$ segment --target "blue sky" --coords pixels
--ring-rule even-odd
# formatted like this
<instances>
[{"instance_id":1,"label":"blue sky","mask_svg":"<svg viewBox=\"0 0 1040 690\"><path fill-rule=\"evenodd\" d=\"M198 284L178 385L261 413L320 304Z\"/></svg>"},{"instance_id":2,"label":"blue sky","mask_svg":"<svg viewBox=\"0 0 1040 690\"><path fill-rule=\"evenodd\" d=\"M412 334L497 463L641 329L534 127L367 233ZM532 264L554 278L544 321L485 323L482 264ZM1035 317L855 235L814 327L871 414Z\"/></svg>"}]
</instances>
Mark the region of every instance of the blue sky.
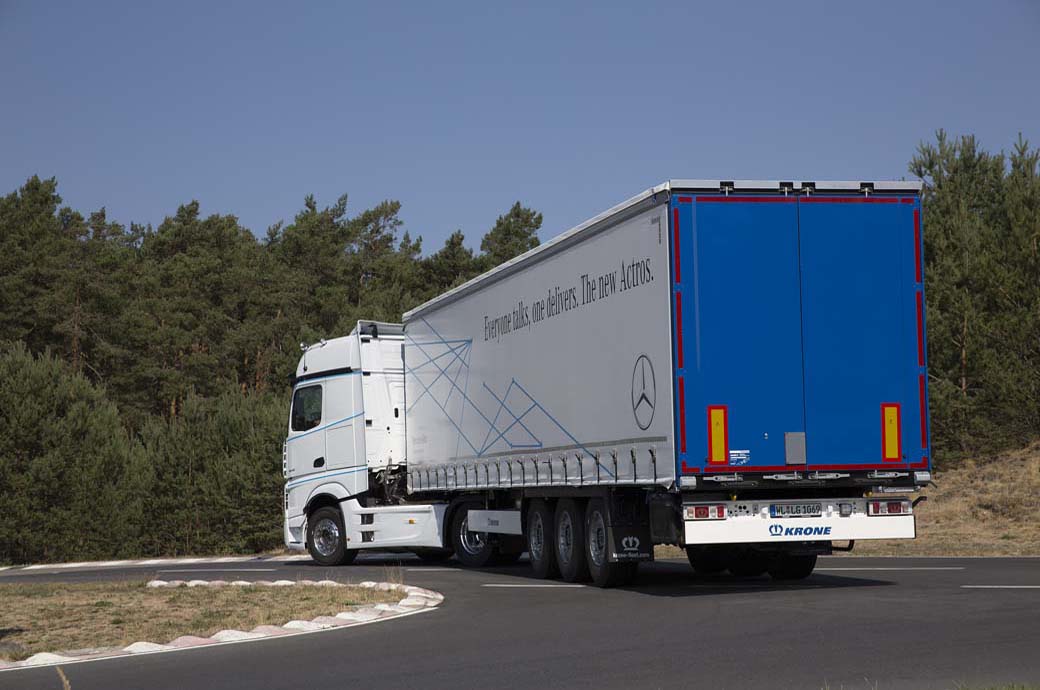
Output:
<instances>
[{"instance_id":1,"label":"blue sky","mask_svg":"<svg viewBox=\"0 0 1040 690\"><path fill-rule=\"evenodd\" d=\"M975 134L991 151L1009 148L1019 132L1040 145L1040 79L1037 75L1040 4L1033 0L928 2L815 3L515 3L127 3L123 4L0 2L0 58L5 80L0 105L0 193L12 191L31 175L56 176L66 203L85 212L106 205L111 220L157 224L184 202L198 198L205 213L233 213L258 235L277 220L291 220L309 192L323 205L348 192L354 213L387 197L401 200L406 229L424 236L424 250L433 251L458 227L472 246L515 199L544 212L543 240L666 178L900 179L918 142L932 139L936 129Z\"/></svg>"}]
</instances>

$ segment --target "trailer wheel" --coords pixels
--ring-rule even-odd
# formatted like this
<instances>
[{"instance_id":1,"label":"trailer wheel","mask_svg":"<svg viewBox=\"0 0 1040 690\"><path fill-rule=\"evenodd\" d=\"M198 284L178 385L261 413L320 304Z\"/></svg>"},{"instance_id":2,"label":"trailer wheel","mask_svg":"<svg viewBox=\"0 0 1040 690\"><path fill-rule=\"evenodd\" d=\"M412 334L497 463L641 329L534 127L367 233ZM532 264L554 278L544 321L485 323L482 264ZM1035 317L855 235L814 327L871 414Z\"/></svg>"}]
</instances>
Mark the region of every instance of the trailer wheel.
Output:
<instances>
[{"instance_id":1,"label":"trailer wheel","mask_svg":"<svg viewBox=\"0 0 1040 690\"><path fill-rule=\"evenodd\" d=\"M738 577L756 577L765 573L770 566L770 560L767 555L750 550L742 550L734 554L728 565L729 572Z\"/></svg>"},{"instance_id":2,"label":"trailer wheel","mask_svg":"<svg viewBox=\"0 0 1040 690\"><path fill-rule=\"evenodd\" d=\"M689 563L698 575L712 575L720 573L728 567L729 563L728 553L725 549L716 547L709 547L687 546L686 551Z\"/></svg>"},{"instance_id":3,"label":"trailer wheel","mask_svg":"<svg viewBox=\"0 0 1040 690\"><path fill-rule=\"evenodd\" d=\"M469 531L468 526L468 510L480 508L480 504L474 503L460 505L455 511L452 522L452 543L455 554L461 564L467 567L484 567L489 565L495 556L495 552L487 533Z\"/></svg>"},{"instance_id":4,"label":"trailer wheel","mask_svg":"<svg viewBox=\"0 0 1040 690\"><path fill-rule=\"evenodd\" d=\"M584 512L580 503L572 499L561 499L557 504L555 514L555 546L556 556L562 578L568 582L577 582L588 578L588 566L586 557Z\"/></svg>"},{"instance_id":5,"label":"trailer wheel","mask_svg":"<svg viewBox=\"0 0 1040 690\"><path fill-rule=\"evenodd\" d=\"M555 539L554 514L550 505L543 499L533 499L528 508L526 531L529 557L533 573L537 578L544 579L553 578L557 576L559 572L555 552Z\"/></svg>"},{"instance_id":6,"label":"trailer wheel","mask_svg":"<svg viewBox=\"0 0 1040 690\"><path fill-rule=\"evenodd\" d=\"M306 545L313 560L319 564L325 566L345 565L353 562L357 555L357 550L347 550L346 545L346 535L343 523L342 513L338 507L326 506L316 510L307 519L307 536Z\"/></svg>"},{"instance_id":7,"label":"trailer wheel","mask_svg":"<svg viewBox=\"0 0 1040 690\"><path fill-rule=\"evenodd\" d=\"M817 555L789 555L785 554L777 557L770 565L768 571L772 578L778 580L799 580L808 577L814 569L817 562Z\"/></svg>"},{"instance_id":8,"label":"trailer wheel","mask_svg":"<svg viewBox=\"0 0 1040 690\"><path fill-rule=\"evenodd\" d=\"M615 587L630 582L634 577L638 563L610 561L610 549L608 529L608 517L604 501L597 498L589 500L585 513L585 554L591 578L594 584L600 587Z\"/></svg>"}]
</instances>

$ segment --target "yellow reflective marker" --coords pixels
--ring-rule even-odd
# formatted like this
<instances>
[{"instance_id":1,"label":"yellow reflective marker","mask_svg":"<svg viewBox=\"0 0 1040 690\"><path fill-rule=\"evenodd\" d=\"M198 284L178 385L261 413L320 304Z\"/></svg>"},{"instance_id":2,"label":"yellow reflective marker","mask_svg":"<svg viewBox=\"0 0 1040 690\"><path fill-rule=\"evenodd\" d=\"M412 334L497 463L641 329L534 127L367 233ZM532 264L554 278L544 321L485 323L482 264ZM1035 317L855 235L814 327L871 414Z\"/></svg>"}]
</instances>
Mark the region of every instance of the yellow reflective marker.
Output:
<instances>
[{"instance_id":1,"label":"yellow reflective marker","mask_svg":"<svg viewBox=\"0 0 1040 690\"><path fill-rule=\"evenodd\" d=\"M899 404L889 403L882 405L882 432L883 462L897 462L901 460L901 431L900 408Z\"/></svg>"},{"instance_id":2,"label":"yellow reflective marker","mask_svg":"<svg viewBox=\"0 0 1040 690\"><path fill-rule=\"evenodd\" d=\"M726 406L708 406L708 439L709 451L708 462L713 463L728 463L728 411Z\"/></svg>"}]
</instances>

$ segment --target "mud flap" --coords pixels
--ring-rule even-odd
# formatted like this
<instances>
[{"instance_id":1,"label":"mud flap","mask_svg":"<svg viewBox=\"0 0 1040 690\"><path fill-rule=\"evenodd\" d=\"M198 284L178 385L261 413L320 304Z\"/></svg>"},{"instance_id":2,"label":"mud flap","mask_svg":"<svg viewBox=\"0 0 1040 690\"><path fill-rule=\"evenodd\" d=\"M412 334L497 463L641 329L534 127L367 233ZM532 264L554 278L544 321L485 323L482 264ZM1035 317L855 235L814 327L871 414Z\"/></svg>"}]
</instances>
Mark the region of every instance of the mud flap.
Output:
<instances>
[{"instance_id":1,"label":"mud flap","mask_svg":"<svg viewBox=\"0 0 1040 690\"><path fill-rule=\"evenodd\" d=\"M653 561L653 546L651 538L649 506L643 491L634 492L614 492L607 497L609 520L608 531L611 547L609 558L610 562L629 561Z\"/></svg>"}]
</instances>

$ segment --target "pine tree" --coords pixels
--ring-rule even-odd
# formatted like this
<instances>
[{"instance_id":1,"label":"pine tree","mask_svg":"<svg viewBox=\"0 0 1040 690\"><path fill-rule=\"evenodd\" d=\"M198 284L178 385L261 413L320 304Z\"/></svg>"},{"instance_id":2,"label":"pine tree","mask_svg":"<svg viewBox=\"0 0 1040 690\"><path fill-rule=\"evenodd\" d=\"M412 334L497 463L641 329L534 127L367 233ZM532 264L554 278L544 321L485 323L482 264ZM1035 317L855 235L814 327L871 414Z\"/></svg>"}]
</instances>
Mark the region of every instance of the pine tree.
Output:
<instances>
[{"instance_id":1,"label":"pine tree","mask_svg":"<svg viewBox=\"0 0 1040 690\"><path fill-rule=\"evenodd\" d=\"M540 245L537 233L542 223L542 214L523 206L518 200L506 214L499 216L494 226L483 238L481 244L482 258L485 271Z\"/></svg>"}]
</instances>

